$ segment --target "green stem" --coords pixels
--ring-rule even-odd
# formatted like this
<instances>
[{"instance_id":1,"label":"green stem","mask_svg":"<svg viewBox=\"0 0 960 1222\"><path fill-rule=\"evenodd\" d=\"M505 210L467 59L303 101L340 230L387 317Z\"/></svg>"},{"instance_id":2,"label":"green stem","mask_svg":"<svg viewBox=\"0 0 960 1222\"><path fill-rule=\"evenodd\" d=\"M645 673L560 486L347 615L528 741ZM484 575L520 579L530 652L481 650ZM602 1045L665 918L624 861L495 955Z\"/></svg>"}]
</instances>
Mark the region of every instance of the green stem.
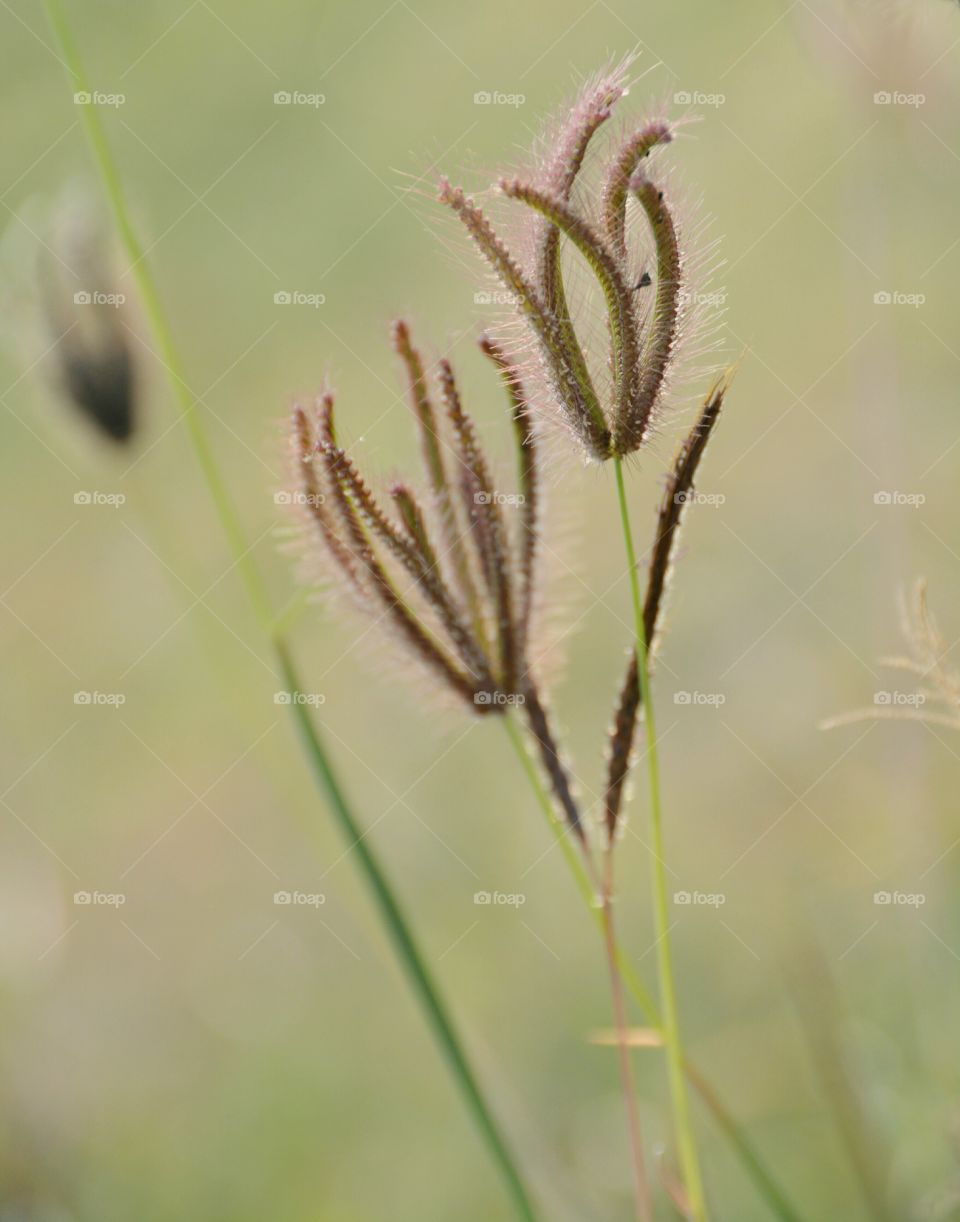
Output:
<instances>
[{"instance_id":1,"label":"green stem","mask_svg":"<svg viewBox=\"0 0 960 1222\"><path fill-rule=\"evenodd\" d=\"M687 1078L697 1091L718 1127L730 1143L760 1195L780 1222L802 1222L801 1216L790 1202L733 1116L727 1109L713 1088L687 1058L684 1065ZM603 915L596 891L565 826L559 818L530 754L526 749L522 732L509 712L501 720L520 764L530 784L538 804L559 847L586 908L602 935ZM622 980L652 1028L662 1037L663 1023L657 1005L619 944L615 942L615 958Z\"/></svg>"},{"instance_id":2,"label":"green stem","mask_svg":"<svg viewBox=\"0 0 960 1222\"><path fill-rule=\"evenodd\" d=\"M618 502L629 573L636 634L635 644L646 739L647 773L649 786L651 875L659 982L663 1013L662 1033L665 1045L669 1084L681 1167L692 1222L706 1222L707 1212L697 1149L691 1118L684 1069L684 1060L669 932L670 928L663 840L658 749L651 696L648 657L638 573L620 456L614 456L614 463Z\"/></svg>"},{"instance_id":3,"label":"green stem","mask_svg":"<svg viewBox=\"0 0 960 1222\"><path fill-rule=\"evenodd\" d=\"M636 1206L638 1222L652 1222L652 1206L643 1150L643 1144L629 1041L629 1032L623 992L623 980L617 960L618 946L613 916L612 871L608 869L603 893L602 910L603 940L610 978L610 987L619 1063L633 1166Z\"/></svg>"},{"instance_id":4,"label":"green stem","mask_svg":"<svg viewBox=\"0 0 960 1222\"><path fill-rule=\"evenodd\" d=\"M485 1100L446 1007L424 963L398 899L344 797L323 744L304 706L295 702L289 705L315 778L355 856L389 938L468 1107L502 1176L518 1217L527 1222L537 1222L533 1206L514 1159ZM286 686L291 692L303 690L283 636L274 630L269 598L196 409L196 401L184 377L156 285L127 211L120 178L94 104L81 107L82 120L122 244L177 401L182 420L236 564L260 624L271 643ZM79 55L59 0L45 0L49 21L59 43L75 92L90 92Z\"/></svg>"},{"instance_id":5,"label":"green stem","mask_svg":"<svg viewBox=\"0 0 960 1222\"><path fill-rule=\"evenodd\" d=\"M294 703L291 707L308 758L316 779L326 794L333 815L359 863L394 949L425 1012L439 1046L500 1169L520 1217L527 1222L537 1222L533 1207L506 1142L486 1103L448 1011L419 951L396 896L343 794L305 705ZM275 647L289 691L297 690L297 676L284 643L276 639Z\"/></svg>"},{"instance_id":6,"label":"green stem","mask_svg":"<svg viewBox=\"0 0 960 1222\"><path fill-rule=\"evenodd\" d=\"M572 873L585 902L597 921L603 940L610 976L611 997L615 1027L618 1037L618 1050L635 1184L637 1216L642 1222L651 1222L650 1196L644 1161L639 1117L627 1036L628 1030L623 996L624 964L614 926L610 871L603 882L594 879L583 852L571 842L570 825L561 821L533 760L526 749L523 733L508 710L500 719L539 804Z\"/></svg>"}]
</instances>

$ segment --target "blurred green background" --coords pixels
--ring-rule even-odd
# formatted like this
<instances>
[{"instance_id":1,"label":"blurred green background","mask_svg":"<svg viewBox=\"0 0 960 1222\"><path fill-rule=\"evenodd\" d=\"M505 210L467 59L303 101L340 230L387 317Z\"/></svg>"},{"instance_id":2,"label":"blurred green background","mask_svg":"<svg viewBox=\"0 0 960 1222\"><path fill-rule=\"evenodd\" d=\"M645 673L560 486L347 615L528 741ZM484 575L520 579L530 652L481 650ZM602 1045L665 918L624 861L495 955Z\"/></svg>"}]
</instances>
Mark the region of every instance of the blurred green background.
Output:
<instances>
[{"instance_id":1,"label":"blurred green background","mask_svg":"<svg viewBox=\"0 0 960 1222\"><path fill-rule=\"evenodd\" d=\"M958 225L960 12L948 2L583 3L451 5L425 0L349 4L91 1L68 8L94 88L126 98L101 112L200 408L279 607L297 591L284 508L284 418L293 397L334 379L344 432L372 471L393 474L415 453L385 328L404 311L433 355L452 347L475 414L504 457L510 444L500 395L472 342L491 314L474 300L483 271L431 200L434 164L479 189L522 151L588 73L637 46L642 51L625 115L660 106L704 116L665 156L722 237L725 353L745 357L699 488L725 499L690 512L657 679L672 887L725 897L722 907L675 905L673 932L688 1045L809 1220L871 1218L833 1116L835 1100L816 1065L841 1048L899 1219L959 1219L957 1071L960 736L948 729L886 724L819 732L818 721L910 683L880 670L876 658L900 650L896 593L925 573L948 645L960 636ZM0 368L4 674L0 838L0 1219L318 1221L507 1218L508 1206L299 755L259 636L181 430L122 256L114 270L138 344L141 425L128 448L104 446L51 389L49 339L9 306ZM598 942L497 725L434 709L343 610L317 603L297 622L295 645L346 786L398 886L505 1124L552 1219L628 1218L630 1183L614 1054L587 1041L610 1017ZM557 469L552 484L558 588L552 617L576 624L551 696L585 794L599 788L604 735L629 636L628 597L610 471ZM46 233L36 220L69 182L95 185L75 106L39 3L11 0L0 5L0 69L6 117L0 186L7 253L36 255ZM635 803L620 860L620 926L638 968L653 980L642 801ZM751 1222L770 1216L700 1105L696 1110L716 1219ZM630 477L636 529L645 540L688 397ZM673 1166L661 1057L636 1056L648 1145ZM521 909L475 906L479 889L524 894ZM277 890L324 895L322 907L275 905ZM123 706L75 705L77 691L124 694ZM275 105L276 91L324 94L322 105ZM923 906L876 905L879 890L923 895ZM74 503L80 491L124 494L121 507ZM124 895L123 907L76 904L79 891ZM323 305L275 305L276 292L323 294ZM475 104L477 91L524 95L521 104ZM923 295L922 305L874 303L883 293ZM676 703L680 692L722 695L723 703ZM922 504L876 504L884 491Z\"/></svg>"}]
</instances>

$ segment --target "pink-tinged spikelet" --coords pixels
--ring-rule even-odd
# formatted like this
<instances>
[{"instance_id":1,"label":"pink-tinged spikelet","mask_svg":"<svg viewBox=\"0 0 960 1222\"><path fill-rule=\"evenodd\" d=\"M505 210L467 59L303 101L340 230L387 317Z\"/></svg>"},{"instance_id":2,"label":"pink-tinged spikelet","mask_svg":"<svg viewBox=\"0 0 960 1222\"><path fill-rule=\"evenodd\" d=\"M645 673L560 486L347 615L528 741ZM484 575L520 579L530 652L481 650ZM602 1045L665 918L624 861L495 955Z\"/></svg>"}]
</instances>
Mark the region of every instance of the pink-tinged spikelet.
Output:
<instances>
[{"instance_id":1,"label":"pink-tinged spikelet","mask_svg":"<svg viewBox=\"0 0 960 1222\"><path fill-rule=\"evenodd\" d=\"M601 461L635 452L648 440L663 405L684 337L688 334L691 262L684 245L671 192L647 170L650 154L673 141L675 126L658 116L627 133L615 147L593 150L592 143L627 90L628 61L588 82L567 116L545 142L541 167L521 176L500 178L500 195L525 207L532 215L515 253L495 230L486 212L460 188L441 179L439 199L456 214L485 260L510 295L532 341L537 364L524 375L545 383L558 413L593 459ZM583 320L575 319L561 255L564 241L579 254L601 292L606 318L605 358L597 360L597 344ZM647 267L638 259L628 235L628 203L633 200L635 217L642 221L653 265Z\"/></svg>"},{"instance_id":2,"label":"pink-tinged spikelet","mask_svg":"<svg viewBox=\"0 0 960 1222\"><path fill-rule=\"evenodd\" d=\"M427 483L426 494L418 495L408 483L396 482L386 490L393 507L390 513L336 437L333 394L322 394L311 410L295 407L290 434L296 490L292 500L305 520L311 552L319 548L327 572L364 612L389 628L403 657L418 664L434 686L478 714L503 714L517 706L526 716L560 808L577 837L583 838L578 811L532 670L530 636L538 573L540 484L537 441L526 393L515 363L500 345L485 336L480 343L506 390L517 454L518 492L505 494L499 489L475 425L465 410L451 364L440 360L435 390L430 384L405 322L397 321L391 334L405 372L409 399L419 436ZM518 507L508 523L504 502Z\"/></svg>"}]
</instances>

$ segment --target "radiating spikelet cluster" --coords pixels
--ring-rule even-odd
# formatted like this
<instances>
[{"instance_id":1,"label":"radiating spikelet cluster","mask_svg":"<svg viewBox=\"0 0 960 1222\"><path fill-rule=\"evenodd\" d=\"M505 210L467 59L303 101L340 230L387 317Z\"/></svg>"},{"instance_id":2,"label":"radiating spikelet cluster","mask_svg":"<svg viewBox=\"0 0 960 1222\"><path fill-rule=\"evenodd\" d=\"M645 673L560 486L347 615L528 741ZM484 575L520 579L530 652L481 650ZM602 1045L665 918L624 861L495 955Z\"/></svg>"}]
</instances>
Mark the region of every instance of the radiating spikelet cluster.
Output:
<instances>
[{"instance_id":1,"label":"radiating spikelet cluster","mask_svg":"<svg viewBox=\"0 0 960 1222\"><path fill-rule=\"evenodd\" d=\"M389 487L389 511L336 438L333 394L323 394L312 411L296 406L292 431L300 504L339 579L367 611L390 627L408 649L445 687L479 713L502 711L527 688L527 660L536 555L538 497L535 436L522 386L509 359L493 341L483 338L481 348L494 364L507 391L517 453L518 491L504 494L498 487L473 421L464 408L452 368L446 360L439 361L434 394L404 321L393 326L393 342L406 370L409 399L418 430L427 484L425 496L403 482Z\"/></svg>"},{"instance_id":2,"label":"radiating spikelet cluster","mask_svg":"<svg viewBox=\"0 0 960 1222\"><path fill-rule=\"evenodd\" d=\"M526 176L499 178L499 193L529 210L530 223L513 250L494 227L487 212L461 188L442 178L438 198L455 213L522 316L537 357L537 366L560 415L591 458L600 462L635 452L650 439L698 299L690 287L690 261L679 231L676 209L662 178L648 170L651 154L673 141L676 126L657 116L627 134L613 153L599 152L600 172L585 179L583 169L591 141L627 90L627 63L590 81L563 124L555 131L541 166ZM564 239L579 255L598 286L606 314L605 367L598 372L586 323L572 306L561 250ZM645 228L644 257L628 228L628 205L631 201Z\"/></svg>"}]
</instances>

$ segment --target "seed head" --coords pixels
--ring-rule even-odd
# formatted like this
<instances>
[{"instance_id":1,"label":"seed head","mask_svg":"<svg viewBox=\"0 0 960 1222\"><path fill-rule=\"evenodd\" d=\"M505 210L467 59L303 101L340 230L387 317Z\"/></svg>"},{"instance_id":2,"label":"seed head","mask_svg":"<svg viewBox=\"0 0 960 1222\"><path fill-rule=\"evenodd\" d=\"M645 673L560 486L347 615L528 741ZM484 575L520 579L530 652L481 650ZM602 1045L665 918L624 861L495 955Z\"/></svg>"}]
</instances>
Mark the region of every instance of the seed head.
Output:
<instances>
[{"instance_id":1,"label":"seed head","mask_svg":"<svg viewBox=\"0 0 960 1222\"><path fill-rule=\"evenodd\" d=\"M647 441L663 401L682 329L686 266L673 203L646 169L650 154L673 140L674 127L660 117L640 125L612 152L600 151L600 175L583 173L589 145L626 91L628 63L591 81L553 136L543 167L527 176L499 179L499 193L531 211L532 253L524 260L512 252L475 201L443 178L438 198L458 216L477 248L509 293L534 342L540 368L561 416L592 458L602 461L636 451ZM608 342L604 361L596 361L570 310L561 254L564 239L580 254L599 285L605 306ZM639 266L627 237L627 204L631 198L644 225L653 254L653 267Z\"/></svg>"},{"instance_id":2,"label":"seed head","mask_svg":"<svg viewBox=\"0 0 960 1222\"><path fill-rule=\"evenodd\" d=\"M291 430L298 503L325 558L325 567L369 614L391 626L404 653L422 664L439 683L479 713L502 712L528 689L528 645L536 564L538 488L536 440L523 387L514 363L495 342L484 337L480 348L493 362L507 391L517 449L520 492L501 494L472 418L465 411L452 367L445 359L438 362L435 394L405 322L395 322L392 340L405 370L410 403L419 435L428 488L420 495L402 481L385 490L392 505L388 511L335 435L333 394L322 394L311 410L295 407Z\"/></svg>"}]
</instances>

